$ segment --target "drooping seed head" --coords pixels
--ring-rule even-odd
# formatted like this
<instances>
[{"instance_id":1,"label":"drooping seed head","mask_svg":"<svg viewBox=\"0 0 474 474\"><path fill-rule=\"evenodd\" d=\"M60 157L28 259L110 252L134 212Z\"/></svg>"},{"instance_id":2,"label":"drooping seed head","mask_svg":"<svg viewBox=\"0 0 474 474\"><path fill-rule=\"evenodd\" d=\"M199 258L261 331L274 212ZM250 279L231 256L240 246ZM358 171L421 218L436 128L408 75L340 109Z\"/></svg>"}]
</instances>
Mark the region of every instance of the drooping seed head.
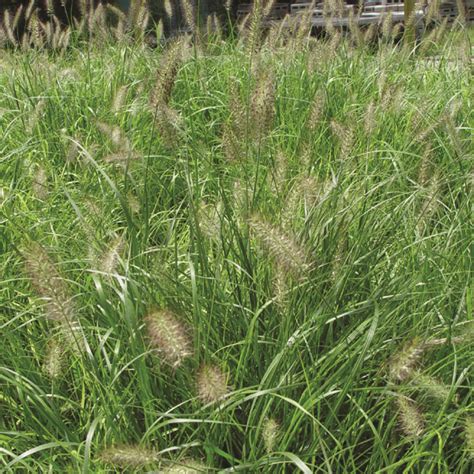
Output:
<instances>
[{"instance_id":1,"label":"drooping seed head","mask_svg":"<svg viewBox=\"0 0 474 474\"><path fill-rule=\"evenodd\" d=\"M414 338L407 343L396 353L392 357L389 363L389 375L392 380L399 382L405 381L411 377L420 359L424 352L425 348L424 344L417 338Z\"/></svg>"},{"instance_id":2,"label":"drooping seed head","mask_svg":"<svg viewBox=\"0 0 474 474\"><path fill-rule=\"evenodd\" d=\"M258 216L254 215L248 221L249 227L262 246L274 259L277 265L296 276L300 275L309 268L308 259L305 249L297 243L294 237L269 223Z\"/></svg>"},{"instance_id":3,"label":"drooping seed head","mask_svg":"<svg viewBox=\"0 0 474 474\"><path fill-rule=\"evenodd\" d=\"M174 368L178 367L182 363L184 359L192 355L192 343L188 335L188 330L174 313L166 309L151 312L145 319L149 341L151 346L162 360Z\"/></svg>"},{"instance_id":4,"label":"drooping seed head","mask_svg":"<svg viewBox=\"0 0 474 474\"><path fill-rule=\"evenodd\" d=\"M167 474L191 474L208 473L212 471L208 467L200 461L192 459L184 459L177 462L172 465L167 467L160 471L160 473Z\"/></svg>"},{"instance_id":5,"label":"drooping seed head","mask_svg":"<svg viewBox=\"0 0 474 474\"><path fill-rule=\"evenodd\" d=\"M102 461L113 466L124 468L139 468L156 462L157 456L154 451L137 446L130 446L126 445L126 446L111 447L101 452L98 457Z\"/></svg>"},{"instance_id":6,"label":"drooping seed head","mask_svg":"<svg viewBox=\"0 0 474 474\"><path fill-rule=\"evenodd\" d=\"M31 243L23 252L26 271L34 288L39 296L46 301L46 316L51 320L63 323L73 323L76 319L75 309L69 291L67 284L60 274L55 265L46 251L42 246L36 243Z\"/></svg>"},{"instance_id":7,"label":"drooping seed head","mask_svg":"<svg viewBox=\"0 0 474 474\"><path fill-rule=\"evenodd\" d=\"M402 396L397 396L398 415L401 431L407 436L415 438L419 438L422 434L424 430L425 423L423 415L419 408L412 400Z\"/></svg>"}]
</instances>

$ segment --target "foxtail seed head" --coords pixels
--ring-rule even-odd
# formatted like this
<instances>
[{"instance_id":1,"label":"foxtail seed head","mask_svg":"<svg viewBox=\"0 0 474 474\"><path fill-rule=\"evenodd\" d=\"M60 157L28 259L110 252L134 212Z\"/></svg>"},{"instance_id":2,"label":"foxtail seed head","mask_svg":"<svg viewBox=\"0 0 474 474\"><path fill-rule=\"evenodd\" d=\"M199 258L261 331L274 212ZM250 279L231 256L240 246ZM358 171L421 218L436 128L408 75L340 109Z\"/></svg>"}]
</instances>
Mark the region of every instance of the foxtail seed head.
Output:
<instances>
[{"instance_id":1,"label":"foxtail seed head","mask_svg":"<svg viewBox=\"0 0 474 474\"><path fill-rule=\"evenodd\" d=\"M152 347L163 361L175 369L182 363L184 359L192 355L192 343L188 335L187 329L174 313L166 309L151 312L145 319L149 341Z\"/></svg>"},{"instance_id":2,"label":"foxtail seed head","mask_svg":"<svg viewBox=\"0 0 474 474\"><path fill-rule=\"evenodd\" d=\"M280 425L274 418L269 418L265 420L263 427L262 436L265 448L267 453L273 452L280 436Z\"/></svg>"},{"instance_id":3,"label":"foxtail seed head","mask_svg":"<svg viewBox=\"0 0 474 474\"><path fill-rule=\"evenodd\" d=\"M415 368L424 352L425 346L418 338L414 338L404 345L391 359L389 365L389 374L391 379L395 381L402 382L407 380L413 375Z\"/></svg>"},{"instance_id":4,"label":"foxtail seed head","mask_svg":"<svg viewBox=\"0 0 474 474\"><path fill-rule=\"evenodd\" d=\"M214 365L205 364L200 367L197 376L197 384L198 396L202 403L212 403L220 400L225 396L228 391L227 376L220 368Z\"/></svg>"},{"instance_id":5,"label":"foxtail seed head","mask_svg":"<svg viewBox=\"0 0 474 474\"><path fill-rule=\"evenodd\" d=\"M113 466L127 468L139 468L156 462L157 456L154 451L136 446L130 446L120 446L108 448L100 453L99 458L102 461Z\"/></svg>"},{"instance_id":6,"label":"foxtail seed head","mask_svg":"<svg viewBox=\"0 0 474 474\"><path fill-rule=\"evenodd\" d=\"M416 438L420 437L423 432L425 423L422 412L412 400L402 396L397 397L398 414L401 431L407 436Z\"/></svg>"}]
</instances>

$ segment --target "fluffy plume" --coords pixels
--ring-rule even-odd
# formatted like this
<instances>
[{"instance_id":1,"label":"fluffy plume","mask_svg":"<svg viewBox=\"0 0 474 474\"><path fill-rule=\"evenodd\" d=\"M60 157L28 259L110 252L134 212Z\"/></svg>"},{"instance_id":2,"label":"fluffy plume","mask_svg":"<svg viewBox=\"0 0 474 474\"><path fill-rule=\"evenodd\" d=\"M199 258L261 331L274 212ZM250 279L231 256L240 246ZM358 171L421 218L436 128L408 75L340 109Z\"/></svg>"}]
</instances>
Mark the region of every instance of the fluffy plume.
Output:
<instances>
[{"instance_id":1,"label":"fluffy plume","mask_svg":"<svg viewBox=\"0 0 474 474\"><path fill-rule=\"evenodd\" d=\"M326 103L324 94L318 90L315 94L311 103L309 115L308 120L308 129L313 133L317 128L324 112L325 104Z\"/></svg>"},{"instance_id":2,"label":"fluffy plume","mask_svg":"<svg viewBox=\"0 0 474 474\"><path fill-rule=\"evenodd\" d=\"M156 462L157 456L154 451L136 446L122 446L118 447L111 447L101 452L98 457L102 461L113 466L124 468L139 468Z\"/></svg>"},{"instance_id":3,"label":"fluffy plume","mask_svg":"<svg viewBox=\"0 0 474 474\"><path fill-rule=\"evenodd\" d=\"M428 183L429 179L431 175L431 155L432 151L430 147L426 147L421 158L419 167L418 176L418 184L422 187L426 187Z\"/></svg>"},{"instance_id":4,"label":"fluffy plume","mask_svg":"<svg viewBox=\"0 0 474 474\"><path fill-rule=\"evenodd\" d=\"M405 344L391 359L389 363L389 376L394 381L402 382L412 377L415 369L420 359L424 352L425 346L418 338L414 338Z\"/></svg>"},{"instance_id":5,"label":"fluffy plume","mask_svg":"<svg viewBox=\"0 0 474 474\"><path fill-rule=\"evenodd\" d=\"M192 459L183 459L176 463L171 466L167 467L160 471L160 473L167 474L191 474L208 473L212 471L211 469L200 461Z\"/></svg>"},{"instance_id":6,"label":"fluffy plume","mask_svg":"<svg viewBox=\"0 0 474 474\"><path fill-rule=\"evenodd\" d=\"M466 450L469 455L474 459L474 417L468 417L465 421L464 431L466 444Z\"/></svg>"},{"instance_id":7,"label":"fluffy plume","mask_svg":"<svg viewBox=\"0 0 474 474\"><path fill-rule=\"evenodd\" d=\"M205 364L200 367L197 376L197 386L198 396L202 403L206 404L215 402L220 400L225 396L228 391L227 376L220 368L214 365Z\"/></svg>"},{"instance_id":8,"label":"fluffy plume","mask_svg":"<svg viewBox=\"0 0 474 474\"><path fill-rule=\"evenodd\" d=\"M199 221L199 226L201 231L205 236L211 240L215 240L219 239L221 232L221 221L219 215L219 205L210 205L203 203L200 207L198 211Z\"/></svg>"},{"instance_id":9,"label":"fluffy plume","mask_svg":"<svg viewBox=\"0 0 474 474\"><path fill-rule=\"evenodd\" d=\"M25 261L26 270L32 285L40 297L46 301L46 314L49 319L60 323L71 324L76 320L76 312L66 282L61 276L56 267L47 253L38 243L32 243L23 253Z\"/></svg>"},{"instance_id":10,"label":"fluffy plume","mask_svg":"<svg viewBox=\"0 0 474 474\"><path fill-rule=\"evenodd\" d=\"M280 229L274 226L257 216L252 216L248 221L250 229L266 251L273 257L278 266L295 276L300 275L309 267L306 253L303 247L297 243L293 236L285 233Z\"/></svg>"},{"instance_id":11,"label":"fluffy plume","mask_svg":"<svg viewBox=\"0 0 474 474\"><path fill-rule=\"evenodd\" d=\"M354 139L354 134L352 128L348 125L344 125L337 122L333 120L331 123L331 128L334 134L337 138L340 144L340 152L339 152L341 159L346 160L350 155L352 150Z\"/></svg>"},{"instance_id":12,"label":"fluffy plume","mask_svg":"<svg viewBox=\"0 0 474 474\"><path fill-rule=\"evenodd\" d=\"M43 371L50 379L55 379L61 376L64 371L65 364L66 360L66 349L63 342L59 337L54 337L49 341L43 363Z\"/></svg>"},{"instance_id":13,"label":"fluffy plume","mask_svg":"<svg viewBox=\"0 0 474 474\"><path fill-rule=\"evenodd\" d=\"M126 152L130 150L131 148L129 140L125 136L119 126L112 126L106 123L102 122L98 122L97 126L100 131L108 137L116 149Z\"/></svg>"},{"instance_id":14,"label":"fluffy plume","mask_svg":"<svg viewBox=\"0 0 474 474\"><path fill-rule=\"evenodd\" d=\"M26 128L28 133L32 133L40 121L43 117L45 113L47 103L45 99L40 99L37 103L33 111L29 117L28 122Z\"/></svg>"},{"instance_id":15,"label":"fluffy plume","mask_svg":"<svg viewBox=\"0 0 474 474\"><path fill-rule=\"evenodd\" d=\"M116 93L113 100L111 110L114 113L119 113L122 108L125 102L128 90L128 86L124 85L119 88Z\"/></svg>"},{"instance_id":16,"label":"fluffy plume","mask_svg":"<svg viewBox=\"0 0 474 474\"><path fill-rule=\"evenodd\" d=\"M113 274L116 270L118 265L121 254L125 247L125 241L124 236L118 236L110 242L108 248L103 255L99 263L99 269L103 272L109 275Z\"/></svg>"},{"instance_id":17,"label":"fluffy plume","mask_svg":"<svg viewBox=\"0 0 474 474\"><path fill-rule=\"evenodd\" d=\"M154 109L163 105L169 105L173 89L179 69L183 59L183 45L182 41L179 40L172 43L163 54L157 73L155 84L150 99L150 104L153 110Z\"/></svg>"},{"instance_id":18,"label":"fluffy plume","mask_svg":"<svg viewBox=\"0 0 474 474\"><path fill-rule=\"evenodd\" d=\"M275 79L273 74L266 69L261 68L257 75L257 85L252 95L250 107L251 118L250 129L249 131L254 138L258 140L262 139L264 136L270 129L272 125L275 113L275 92L276 94Z\"/></svg>"},{"instance_id":19,"label":"fluffy plume","mask_svg":"<svg viewBox=\"0 0 474 474\"><path fill-rule=\"evenodd\" d=\"M368 105L364 115L364 127L365 131L368 135L372 134L375 129L376 125L376 112L377 108L375 102L371 101Z\"/></svg>"},{"instance_id":20,"label":"fluffy plume","mask_svg":"<svg viewBox=\"0 0 474 474\"><path fill-rule=\"evenodd\" d=\"M438 401L443 403L450 399L451 395L451 391L450 387L444 384L440 381L435 378L417 371L413 375L412 384L425 392L430 398Z\"/></svg>"},{"instance_id":21,"label":"fluffy plume","mask_svg":"<svg viewBox=\"0 0 474 474\"><path fill-rule=\"evenodd\" d=\"M174 313L166 309L151 312L145 319L148 336L151 346L162 360L173 368L177 368L182 363L184 359L192 355L192 342L189 337L187 329Z\"/></svg>"},{"instance_id":22,"label":"fluffy plume","mask_svg":"<svg viewBox=\"0 0 474 474\"><path fill-rule=\"evenodd\" d=\"M273 452L280 436L280 425L276 420L272 418L267 418L264 423L262 432L262 436L265 448L267 453Z\"/></svg>"},{"instance_id":23,"label":"fluffy plume","mask_svg":"<svg viewBox=\"0 0 474 474\"><path fill-rule=\"evenodd\" d=\"M416 438L420 437L423 432L425 424L423 414L413 401L403 396L398 396L397 399L398 415L401 431L407 436Z\"/></svg>"},{"instance_id":24,"label":"fluffy plume","mask_svg":"<svg viewBox=\"0 0 474 474\"><path fill-rule=\"evenodd\" d=\"M49 192L48 185L48 177L44 168L39 166L36 171L33 177L32 188L33 193L36 198L42 201L46 200L48 196Z\"/></svg>"}]
</instances>

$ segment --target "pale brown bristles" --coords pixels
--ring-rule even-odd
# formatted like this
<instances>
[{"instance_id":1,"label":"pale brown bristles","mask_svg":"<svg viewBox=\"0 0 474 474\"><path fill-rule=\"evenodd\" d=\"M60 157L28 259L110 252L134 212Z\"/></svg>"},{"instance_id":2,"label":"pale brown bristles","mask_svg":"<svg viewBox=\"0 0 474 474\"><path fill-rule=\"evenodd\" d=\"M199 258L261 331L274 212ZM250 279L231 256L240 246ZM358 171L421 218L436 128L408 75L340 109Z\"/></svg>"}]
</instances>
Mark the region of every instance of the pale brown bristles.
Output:
<instances>
[{"instance_id":1,"label":"pale brown bristles","mask_svg":"<svg viewBox=\"0 0 474 474\"><path fill-rule=\"evenodd\" d=\"M338 139L340 143L340 149L339 154L342 160L346 159L350 156L353 145L354 139L354 134L352 128L348 125L344 125L337 122L334 119L331 123L331 128L333 132Z\"/></svg>"},{"instance_id":2,"label":"pale brown bristles","mask_svg":"<svg viewBox=\"0 0 474 474\"><path fill-rule=\"evenodd\" d=\"M43 365L43 370L46 375L51 379L55 379L59 377L63 374L65 366L66 358L66 350L63 342L58 337L54 337L49 341L46 353L44 358Z\"/></svg>"},{"instance_id":3,"label":"pale brown bristles","mask_svg":"<svg viewBox=\"0 0 474 474\"><path fill-rule=\"evenodd\" d=\"M116 93L112 104L111 111L116 114L116 113L120 112L124 105L126 98L126 96L128 91L128 87L129 86L125 85L119 88Z\"/></svg>"},{"instance_id":4,"label":"pale brown bristles","mask_svg":"<svg viewBox=\"0 0 474 474\"><path fill-rule=\"evenodd\" d=\"M222 399L228 393L227 376L218 366L208 364L204 364L200 368L197 375L197 387L198 397L202 403L207 404L216 402Z\"/></svg>"},{"instance_id":5,"label":"pale brown bristles","mask_svg":"<svg viewBox=\"0 0 474 474\"><path fill-rule=\"evenodd\" d=\"M102 257L99 263L99 269L103 272L109 276L116 272L122 253L125 247L125 241L124 236L118 236L110 243L108 248Z\"/></svg>"},{"instance_id":6,"label":"pale brown bristles","mask_svg":"<svg viewBox=\"0 0 474 474\"><path fill-rule=\"evenodd\" d=\"M262 436L265 448L267 454L273 452L279 439L281 434L280 431L280 425L276 420L272 418L267 418L264 423L262 432Z\"/></svg>"},{"instance_id":7,"label":"pale brown bristles","mask_svg":"<svg viewBox=\"0 0 474 474\"><path fill-rule=\"evenodd\" d=\"M430 398L438 401L444 403L451 398L451 391L450 387L444 384L440 381L433 377L424 374L418 371L413 374L413 377L411 381L411 385L423 390Z\"/></svg>"},{"instance_id":8,"label":"pale brown bristles","mask_svg":"<svg viewBox=\"0 0 474 474\"><path fill-rule=\"evenodd\" d=\"M276 264L288 272L295 276L302 275L309 267L307 255L303 247L296 242L293 236L285 233L280 229L274 226L257 216L252 216L248 221L250 229L266 251L274 258Z\"/></svg>"},{"instance_id":9,"label":"pale brown bristles","mask_svg":"<svg viewBox=\"0 0 474 474\"><path fill-rule=\"evenodd\" d=\"M119 126L112 126L106 123L102 122L98 122L97 126L100 131L108 137L116 149L120 150L125 152L130 150L131 146L129 140L125 136Z\"/></svg>"},{"instance_id":10,"label":"pale brown bristles","mask_svg":"<svg viewBox=\"0 0 474 474\"><path fill-rule=\"evenodd\" d=\"M157 455L154 451L136 446L121 446L119 447L111 447L101 452L98 457L102 461L113 466L124 468L138 468L155 463L157 460Z\"/></svg>"},{"instance_id":11,"label":"pale brown bristles","mask_svg":"<svg viewBox=\"0 0 474 474\"><path fill-rule=\"evenodd\" d=\"M170 47L163 53L157 73L155 84L150 99L150 105L152 109L154 109L163 105L169 105L172 93L176 80L179 69L183 59L183 42L178 40L172 43Z\"/></svg>"},{"instance_id":12,"label":"pale brown bristles","mask_svg":"<svg viewBox=\"0 0 474 474\"><path fill-rule=\"evenodd\" d=\"M192 356L192 342L188 335L188 330L175 314L169 310L165 309L151 312L145 319L149 341L152 348L163 361L175 369L188 357Z\"/></svg>"},{"instance_id":13,"label":"pale brown bristles","mask_svg":"<svg viewBox=\"0 0 474 474\"><path fill-rule=\"evenodd\" d=\"M319 124L324 112L326 102L325 95L318 90L315 94L311 103L309 116L308 119L308 128L312 133L318 128Z\"/></svg>"},{"instance_id":14,"label":"pale brown bristles","mask_svg":"<svg viewBox=\"0 0 474 474\"><path fill-rule=\"evenodd\" d=\"M257 75L257 86L254 91L251 98L250 110L251 114L250 119L250 127L249 132L256 140L261 140L271 128L275 113L275 93L276 95L275 79L272 73L267 70L260 69Z\"/></svg>"},{"instance_id":15,"label":"pale brown bristles","mask_svg":"<svg viewBox=\"0 0 474 474\"><path fill-rule=\"evenodd\" d=\"M474 417L468 417L465 421L464 429L466 448L466 450L469 456L474 459Z\"/></svg>"},{"instance_id":16,"label":"pale brown bristles","mask_svg":"<svg viewBox=\"0 0 474 474\"><path fill-rule=\"evenodd\" d=\"M166 467L158 472L165 474L191 474L208 473L213 471L207 466L200 461L192 459L183 459L170 466Z\"/></svg>"},{"instance_id":17,"label":"pale brown bristles","mask_svg":"<svg viewBox=\"0 0 474 474\"><path fill-rule=\"evenodd\" d=\"M398 408L398 415L401 431L407 436L415 438L419 438L423 434L425 423L424 418L422 413L415 403L410 399L403 396L398 396L396 400Z\"/></svg>"},{"instance_id":18,"label":"pale brown bristles","mask_svg":"<svg viewBox=\"0 0 474 474\"><path fill-rule=\"evenodd\" d=\"M35 173L33 179L32 186L32 190L35 197L40 200L44 202L47 198L49 193L48 181L48 177L44 168L40 166Z\"/></svg>"},{"instance_id":19,"label":"pale brown bristles","mask_svg":"<svg viewBox=\"0 0 474 474\"><path fill-rule=\"evenodd\" d=\"M46 315L51 320L67 324L72 324L76 319L75 309L65 281L61 276L46 251L38 243L32 243L23 253L25 260L26 270L32 285L40 297L46 300Z\"/></svg>"},{"instance_id":20,"label":"pale brown bristles","mask_svg":"<svg viewBox=\"0 0 474 474\"><path fill-rule=\"evenodd\" d=\"M425 345L418 339L414 338L403 346L391 359L389 363L389 376L393 381L402 382L412 377L415 369L425 349Z\"/></svg>"},{"instance_id":21,"label":"pale brown bristles","mask_svg":"<svg viewBox=\"0 0 474 474\"><path fill-rule=\"evenodd\" d=\"M422 188L426 187L432 174L431 171L432 166L431 157L432 151L430 147L426 147L421 158L420 163L418 175L418 183Z\"/></svg>"}]
</instances>

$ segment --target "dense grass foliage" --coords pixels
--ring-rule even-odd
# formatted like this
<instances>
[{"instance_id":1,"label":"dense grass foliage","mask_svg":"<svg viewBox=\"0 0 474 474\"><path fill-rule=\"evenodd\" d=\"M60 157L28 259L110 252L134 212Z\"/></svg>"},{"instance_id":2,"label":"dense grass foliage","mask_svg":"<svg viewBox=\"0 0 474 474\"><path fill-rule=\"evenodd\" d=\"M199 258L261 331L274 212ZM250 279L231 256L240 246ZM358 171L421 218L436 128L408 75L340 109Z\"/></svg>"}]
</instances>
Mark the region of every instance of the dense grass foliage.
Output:
<instances>
[{"instance_id":1,"label":"dense grass foliage","mask_svg":"<svg viewBox=\"0 0 474 474\"><path fill-rule=\"evenodd\" d=\"M243 43L198 40L196 45L184 40L155 51L129 44L93 45L61 52L2 52L0 67L1 288L0 417L0 471L7 472L208 472L223 470L251 472L469 472L473 471L474 437L471 258L472 226L472 86L469 36L460 31L440 48L424 43L417 52L387 43L358 47L336 35L326 41L296 39L283 46L255 47L255 38Z\"/></svg>"}]
</instances>

